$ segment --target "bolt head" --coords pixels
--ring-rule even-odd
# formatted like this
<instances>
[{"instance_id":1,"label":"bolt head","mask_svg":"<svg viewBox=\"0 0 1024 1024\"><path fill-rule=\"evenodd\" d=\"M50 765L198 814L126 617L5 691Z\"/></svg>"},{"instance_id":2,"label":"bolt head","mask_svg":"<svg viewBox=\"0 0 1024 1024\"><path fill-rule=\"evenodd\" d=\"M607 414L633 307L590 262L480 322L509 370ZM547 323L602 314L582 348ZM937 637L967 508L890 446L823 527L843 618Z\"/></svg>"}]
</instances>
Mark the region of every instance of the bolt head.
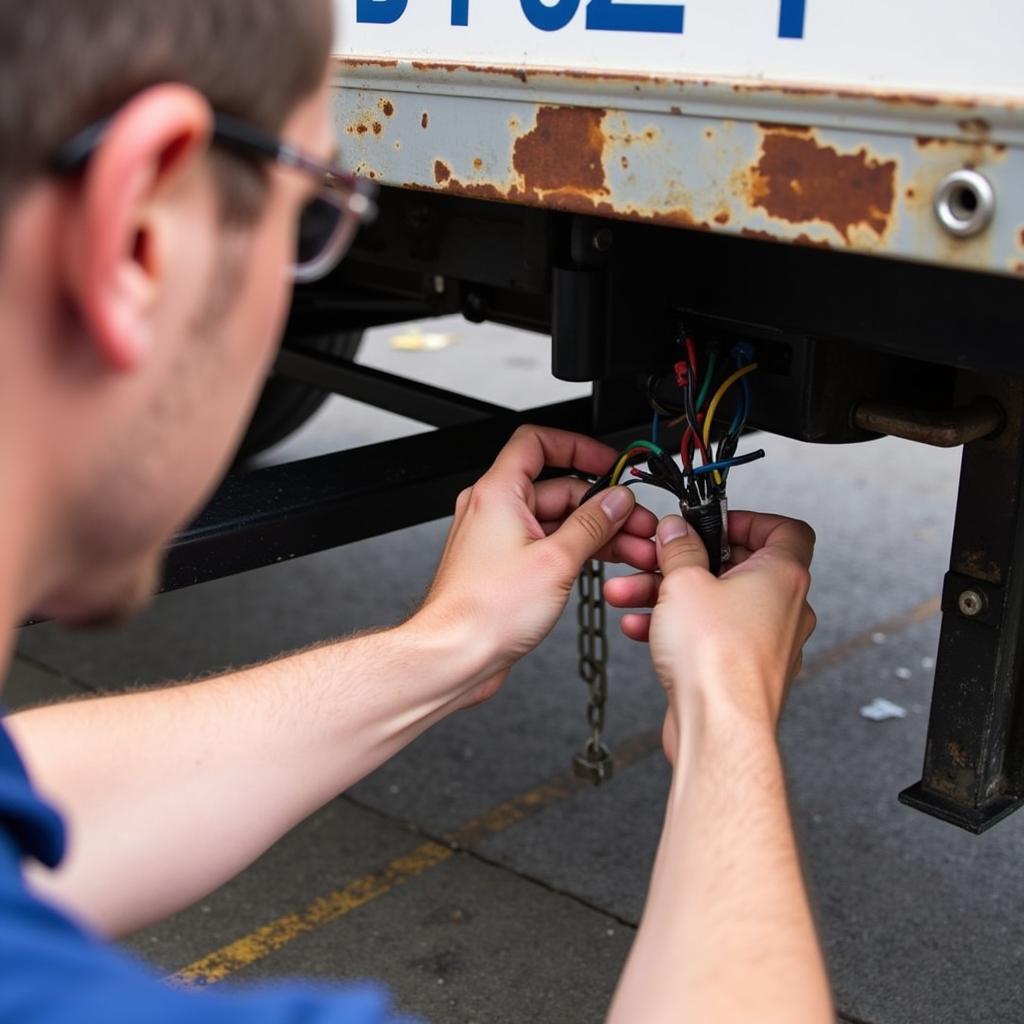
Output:
<instances>
[{"instance_id":1,"label":"bolt head","mask_svg":"<svg viewBox=\"0 0 1024 1024\"><path fill-rule=\"evenodd\" d=\"M595 232L592 239L593 248L600 253L605 253L611 250L614 238L613 233L609 228L602 228Z\"/></svg>"},{"instance_id":2,"label":"bolt head","mask_svg":"<svg viewBox=\"0 0 1024 1024\"><path fill-rule=\"evenodd\" d=\"M984 594L974 589L967 589L960 593L958 600L958 607L961 613L967 617L975 617L983 612L987 603Z\"/></svg>"}]
</instances>

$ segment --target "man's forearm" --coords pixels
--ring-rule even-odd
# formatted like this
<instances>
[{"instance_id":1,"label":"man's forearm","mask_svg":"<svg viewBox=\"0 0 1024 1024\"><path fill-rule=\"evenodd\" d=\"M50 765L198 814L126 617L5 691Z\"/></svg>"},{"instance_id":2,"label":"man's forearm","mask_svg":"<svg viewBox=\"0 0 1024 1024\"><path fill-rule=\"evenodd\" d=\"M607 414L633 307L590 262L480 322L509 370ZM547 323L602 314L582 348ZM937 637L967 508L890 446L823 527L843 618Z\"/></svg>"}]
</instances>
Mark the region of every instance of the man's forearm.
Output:
<instances>
[{"instance_id":1,"label":"man's forearm","mask_svg":"<svg viewBox=\"0 0 1024 1024\"><path fill-rule=\"evenodd\" d=\"M381 764L449 711L485 668L468 644L415 618L401 627L316 648L241 672L176 687L56 705L13 715L7 722L38 787L65 813L70 829L69 858L55 874L40 871L32 879L39 888L109 934L124 934L186 906L233 876L303 818Z\"/></svg>"},{"instance_id":2,"label":"man's forearm","mask_svg":"<svg viewBox=\"0 0 1024 1024\"><path fill-rule=\"evenodd\" d=\"M649 895L639 933L614 1001L610 1019L617 1024L689 1021L745 1024L752 1020L827 1024L833 1020L828 983L805 891L786 801L781 765L771 728L729 711L695 703L681 727L678 761Z\"/></svg>"}]
</instances>

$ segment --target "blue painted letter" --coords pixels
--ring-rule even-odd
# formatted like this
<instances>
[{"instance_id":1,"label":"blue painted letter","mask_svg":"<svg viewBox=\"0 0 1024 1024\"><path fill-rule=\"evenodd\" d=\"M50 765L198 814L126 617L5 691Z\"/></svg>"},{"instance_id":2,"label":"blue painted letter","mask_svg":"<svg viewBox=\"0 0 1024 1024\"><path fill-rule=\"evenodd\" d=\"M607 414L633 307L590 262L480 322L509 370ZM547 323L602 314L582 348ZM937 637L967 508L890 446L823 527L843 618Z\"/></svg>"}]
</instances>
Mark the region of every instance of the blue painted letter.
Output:
<instances>
[{"instance_id":1,"label":"blue painted letter","mask_svg":"<svg viewBox=\"0 0 1024 1024\"><path fill-rule=\"evenodd\" d=\"M804 35L805 15L805 0L781 0L779 27L779 38L787 38L802 39Z\"/></svg>"},{"instance_id":2,"label":"blue painted letter","mask_svg":"<svg viewBox=\"0 0 1024 1024\"><path fill-rule=\"evenodd\" d=\"M682 34L684 22L684 4L674 4L666 6L646 3L625 2L621 0L590 0L587 10L586 26L588 30L604 30Z\"/></svg>"},{"instance_id":3,"label":"blue painted letter","mask_svg":"<svg viewBox=\"0 0 1024 1024\"><path fill-rule=\"evenodd\" d=\"M468 26L469 20L469 0L452 0L452 5L451 22L452 26Z\"/></svg>"},{"instance_id":4,"label":"blue painted letter","mask_svg":"<svg viewBox=\"0 0 1024 1024\"><path fill-rule=\"evenodd\" d=\"M579 9L580 0L557 0L553 5L537 0L521 0L521 4L524 14L534 27L543 31L557 31L567 26Z\"/></svg>"},{"instance_id":5,"label":"blue painted letter","mask_svg":"<svg viewBox=\"0 0 1024 1024\"><path fill-rule=\"evenodd\" d=\"M356 20L360 23L392 24L398 21L405 12L409 0L357 0Z\"/></svg>"}]
</instances>

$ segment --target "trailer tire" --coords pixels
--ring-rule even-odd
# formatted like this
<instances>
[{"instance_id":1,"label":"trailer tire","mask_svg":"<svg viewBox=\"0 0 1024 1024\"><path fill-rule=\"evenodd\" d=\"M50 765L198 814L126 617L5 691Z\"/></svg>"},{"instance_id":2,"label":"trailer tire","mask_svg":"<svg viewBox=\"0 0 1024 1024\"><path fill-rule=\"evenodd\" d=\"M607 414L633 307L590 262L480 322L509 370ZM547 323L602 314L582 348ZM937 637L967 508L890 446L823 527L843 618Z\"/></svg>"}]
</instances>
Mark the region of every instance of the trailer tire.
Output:
<instances>
[{"instance_id":1,"label":"trailer tire","mask_svg":"<svg viewBox=\"0 0 1024 1024\"><path fill-rule=\"evenodd\" d=\"M236 462L241 463L258 455L286 439L308 421L321 407L328 396L327 392L272 374L267 381L237 455ZM304 340L303 345L345 360L355 360L364 332L355 330Z\"/></svg>"}]
</instances>

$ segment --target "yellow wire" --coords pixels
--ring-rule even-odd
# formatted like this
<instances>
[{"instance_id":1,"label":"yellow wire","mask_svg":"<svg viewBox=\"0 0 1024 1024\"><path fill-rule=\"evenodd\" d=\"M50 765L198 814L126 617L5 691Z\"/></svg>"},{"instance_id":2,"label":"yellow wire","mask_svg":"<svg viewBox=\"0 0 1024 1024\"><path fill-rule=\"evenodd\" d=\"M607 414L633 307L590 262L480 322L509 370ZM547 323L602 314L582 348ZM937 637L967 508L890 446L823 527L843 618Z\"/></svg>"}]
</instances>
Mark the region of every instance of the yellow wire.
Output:
<instances>
[{"instance_id":1,"label":"yellow wire","mask_svg":"<svg viewBox=\"0 0 1024 1024\"><path fill-rule=\"evenodd\" d=\"M730 388L745 376L758 369L758 363L751 363L736 371L724 381L715 394L710 403L705 417L703 437L705 447L709 447L710 443L713 421L719 405ZM717 470L712 473L716 484L720 486L722 481L719 473Z\"/></svg>"},{"instance_id":2,"label":"yellow wire","mask_svg":"<svg viewBox=\"0 0 1024 1024\"><path fill-rule=\"evenodd\" d=\"M611 486L616 486L619 482L621 476L625 469L629 459L629 452L626 452L619 460L616 464L611 475L610 482Z\"/></svg>"}]
</instances>

